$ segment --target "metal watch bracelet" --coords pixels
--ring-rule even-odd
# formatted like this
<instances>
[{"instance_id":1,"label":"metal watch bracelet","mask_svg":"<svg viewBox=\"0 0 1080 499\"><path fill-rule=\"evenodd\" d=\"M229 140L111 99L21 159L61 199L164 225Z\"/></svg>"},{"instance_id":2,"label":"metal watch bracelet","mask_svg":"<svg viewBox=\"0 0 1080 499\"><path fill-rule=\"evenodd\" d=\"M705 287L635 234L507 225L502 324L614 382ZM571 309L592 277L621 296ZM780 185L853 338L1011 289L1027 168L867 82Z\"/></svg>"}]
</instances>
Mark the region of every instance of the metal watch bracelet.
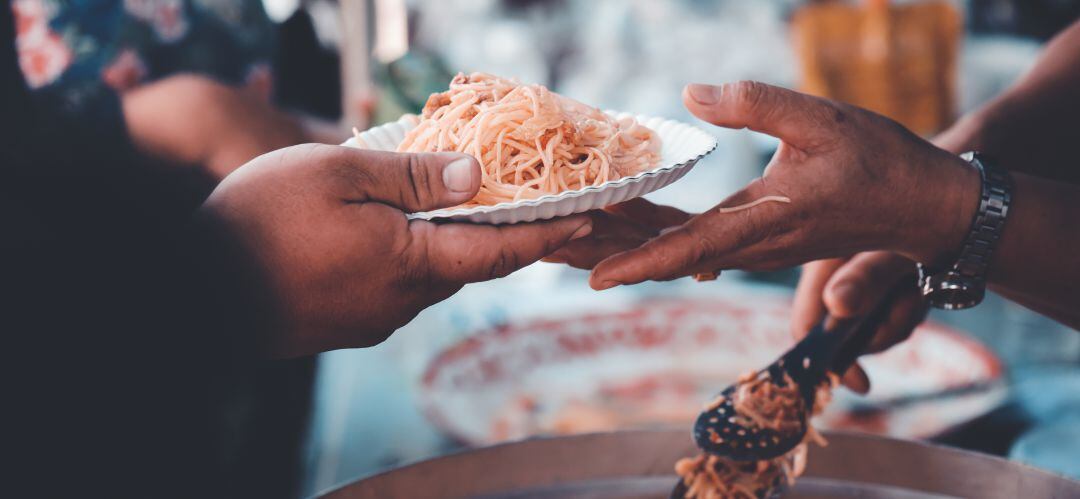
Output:
<instances>
[{"instance_id":1,"label":"metal watch bracelet","mask_svg":"<svg viewBox=\"0 0 1080 499\"><path fill-rule=\"evenodd\" d=\"M985 293L986 271L1003 228L1012 199L1013 183L1008 172L996 168L978 153L968 152L960 156L980 171L982 187L979 206L969 231L960 249L957 260L951 268L942 272L931 273L921 264L917 264L920 287L924 296L933 307L954 310L969 308L981 302Z\"/></svg>"}]
</instances>

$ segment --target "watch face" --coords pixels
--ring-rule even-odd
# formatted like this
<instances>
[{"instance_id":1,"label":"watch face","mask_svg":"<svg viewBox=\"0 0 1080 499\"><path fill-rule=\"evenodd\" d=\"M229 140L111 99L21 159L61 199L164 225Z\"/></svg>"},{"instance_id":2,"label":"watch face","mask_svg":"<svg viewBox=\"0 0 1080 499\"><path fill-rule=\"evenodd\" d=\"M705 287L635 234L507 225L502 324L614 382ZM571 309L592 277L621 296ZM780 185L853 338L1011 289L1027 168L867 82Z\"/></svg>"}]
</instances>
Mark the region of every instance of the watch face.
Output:
<instances>
[{"instance_id":1,"label":"watch face","mask_svg":"<svg viewBox=\"0 0 1080 499\"><path fill-rule=\"evenodd\" d=\"M967 290L953 289L941 290L933 296L933 303L941 308L949 310L964 309L974 306L977 302L971 292Z\"/></svg>"},{"instance_id":2,"label":"watch face","mask_svg":"<svg viewBox=\"0 0 1080 499\"><path fill-rule=\"evenodd\" d=\"M958 274L951 272L938 276L933 276L925 283L923 291L924 295L933 307L949 310L956 310L970 308L981 302L985 290L980 286L974 285Z\"/></svg>"}]
</instances>

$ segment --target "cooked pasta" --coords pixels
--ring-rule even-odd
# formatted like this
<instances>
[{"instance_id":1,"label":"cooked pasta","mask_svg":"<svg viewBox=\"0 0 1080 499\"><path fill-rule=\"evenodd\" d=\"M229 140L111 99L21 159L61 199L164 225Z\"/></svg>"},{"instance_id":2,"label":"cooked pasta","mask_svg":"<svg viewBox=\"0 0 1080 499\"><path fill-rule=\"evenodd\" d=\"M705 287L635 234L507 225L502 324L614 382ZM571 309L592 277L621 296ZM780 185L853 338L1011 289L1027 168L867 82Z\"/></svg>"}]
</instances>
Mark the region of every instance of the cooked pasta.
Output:
<instances>
[{"instance_id":1,"label":"cooked pasta","mask_svg":"<svg viewBox=\"0 0 1080 499\"><path fill-rule=\"evenodd\" d=\"M806 470L807 444L810 440L823 447L828 442L809 424L805 439L789 452L774 459L755 461L736 461L706 454L679 460L675 466L676 473L681 477L686 488L685 499L759 499L783 483L790 485ZM741 376L732 395L732 402L741 424L749 428L766 428L784 432L799 423L802 402L794 383L788 378L783 387L756 373L749 373ZM831 391L838 379L830 374L829 380L818 387L812 415L818 415L831 399ZM714 407L724 402L722 398L709 404Z\"/></svg>"},{"instance_id":2,"label":"cooked pasta","mask_svg":"<svg viewBox=\"0 0 1080 499\"><path fill-rule=\"evenodd\" d=\"M732 213L749 209L761 204L769 202L791 203L791 199L785 196L768 195L743 204L731 207L722 207L718 209L718 213Z\"/></svg>"},{"instance_id":3,"label":"cooked pasta","mask_svg":"<svg viewBox=\"0 0 1080 499\"><path fill-rule=\"evenodd\" d=\"M644 171L658 163L660 158L660 140L656 133L631 118L616 119L596 109L554 93L540 85L529 85L483 73L459 74L451 81L448 91L431 95L423 110L417 126L408 133L398 148L398 152L431 152L452 151L470 154L480 162L483 174L479 193L465 205L490 205L527 199L593 186Z\"/></svg>"},{"instance_id":4,"label":"cooked pasta","mask_svg":"<svg viewBox=\"0 0 1080 499\"><path fill-rule=\"evenodd\" d=\"M801 424L800 415L804 409L801 396L796 385L787 379L783 387L768 378L768 372L762 373L747 373L740 377L732 397L732 404L735 409L736 424L748 428L764 428L779 432L798 431Z\"/></svg>"}]
</instances>

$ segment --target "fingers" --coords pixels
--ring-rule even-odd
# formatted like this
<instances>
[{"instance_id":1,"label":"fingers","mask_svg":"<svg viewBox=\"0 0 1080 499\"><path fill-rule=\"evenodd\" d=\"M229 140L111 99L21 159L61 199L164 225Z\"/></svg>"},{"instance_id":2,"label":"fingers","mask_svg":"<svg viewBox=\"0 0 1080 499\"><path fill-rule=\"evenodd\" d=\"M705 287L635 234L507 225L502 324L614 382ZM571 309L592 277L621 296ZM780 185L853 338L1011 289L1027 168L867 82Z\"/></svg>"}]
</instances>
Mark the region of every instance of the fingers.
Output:
<instances>
[{"instance_id":1,"label":"fingers","mask_svg":"<svg viewBox=\"0 0 1080 499\"><path fill-rule=\"evenodd\" d=\"M866 353L876 353L884 351L907 339L918 325L926 318L929 308L922 296L920 291L915 285L898 298L884 324L880 325L873 339L867 348Z\"/></svg>"},{"instance_id":2,"label":"fingers","mask_svg":"<svg viewBox=\"0 0 1080 499\"><path fill-rule=\"evenodd\" d=\"M695 116L716 125L728 128L747 128L779 138L788 143L801 148L815 143L824 131L823 121L834 121L843 119L839 109L826 100L754 81L743 81L719 85L691 84L684 89L683 96L684 104Z\"/></svg>"},{"instance_id":3,"label":"fingers","mask_svg":"<svg viewBox=\"0 0 1080 499\"><path fill-rule=\"evenodd\" d=\"M910 290L898 298L884 323L879 326L864 354L880 353L906 340L914 330L926 317L928 309L917 287L913 286ZM865 394L870 390L870 381L864 369L856 362L841 378L841 383L856 393Z\"/></svg>"},{"instance_id":4,"label":"fingers","mask_svg":"<svg viewBox=\"0 0 1080 499\"><path fill-rule=\"evenodd\" d=\"M610 256L638 246L642 240L620 237L603 237L595 239L589 238L573 241L543 260L554 263L563 263L575 268L588 270L594 268L596 264Z\"/></svg>"},{"instance_id":5,"label":"fingers","mask_svg":"<svg viewBox=\"0 0 1080 499\"><path fill-rule=\"evenodd\" d=\"M913 264L908 260L891 252L881 251L874 251L857 254L847 263L835 271L825 287L822 297L830 314L839 318L849 318L869 313L875 306L901 278L909 276L914 270ZM913 278L911 288L915 287Z\"/></svg>"},{"instance_id":6,"label":"fingers","mask_svg":"<svg viewBox=\"0 0 1080 499\"><path fill-rule=\"evenodd\" d=\"M587 236L591 231L591 224L587 216L574 216L542 222L496 226L453 223L439 225L424 221L414 221L409 225L413 236L414 253L407 264L423 269L428 280L457 283L479 282L505 276L538 260L564 245L569 241Z\"/></svg>"},{"instance_id":7,"label":"fingers","mask_svg":"<svg viewBox=\"0 0 1080 499\"><path fill-rule=\"evenodd\" d=\"M589 236L573 241L546 257L545 261L564 263L576 268L591 269L599 262L614 254L634 248L656 235L657 230L639 224L634 220L613 215L603 211L594 211L589 213L592 223L592 231Z\"/></svg>"},{"instance_id":8,"label":"fingers","mask_svg":"<svg viewBox=\"0 0 1080 499\"><path fill-rule=\"evenodd\" d=\"M864 369L857 362L842 375L840 380L841 384L853 391L860 394L864 394L868 393L871 385L869 378Z\"/></svg>"},{"instance_id":9,"label":"fingers","mask_svg":"<svg viewBox=\"0 0 1080 499\"><path fill-rule=\"evenodd\" d=\"M680 271L685 272L696 265L701 258L703 251L696 234L684 226L675 228L658 237L648 241L637 248L610 256L597 264L590 275L589 285L596 290L605 290L619 285L634 284L648 280L662 280Z\"/></svg>"},{"instance_id":10,"label":"fingers","mask_svg":"<svg viewBox=\"0 0 1080 499\"><path fill-rule=\"evenodd\" d=\"M381 202L410 213L450 207L469 201L478 192L481 180L480 166L472 156L456 153L396 153L356 149L344 147L326 146L335 150L329 161L323 161L332 177L340 186L343 199L354 202L370 201Z\"/></svg>"},{"instance_id":11,"label":"fingers","mask_svg":"<svg viewBox=\"0 0 1080 499\"><path fill-rule=\"evenodd\" d=\"M660 230L683 223L692 216L687 213L672 207L656 205L642 198L637 198L626 202L610 206L601 211L590 212L593 223L593 230L589 237L578 240L568 244L545 259L545 261L564 263L576 268L591 269L598 263L612 255L635 248L657 235Z\"/></svg>"},{"instance_id":12,"label":"fingers","mask_svg":"<svg viewBox=\"0 0 1080 499\"><path fill-rule=\"evenodd\" d=\"M892 347L908 338L916 326L925 318L928 309L912 277L913 262L893 253L877 251L857 254L834 271L825 285L821 295L830 314L839 317L850 317L869 313L891 288L906 279L911 279L911 286L897 297L885 320L878 328L864 353L877 353ZM842 378L842 383L854 391L864 393L869 390L869 380L862 368L855 365Z\"/></svg>"},{"instance_id":13,"label":"fingers","mask_svg":"<svg viewBox=\"0 0 1080 499\"><path fill-rule=\"evenodd\" d=\"M822 297L826 284L836 270L842 266L848 259L830 259L811 262L804 265L795 293L792 311L791 329L794 339L800 340L825 317L826 310Z\"/></svg>"},{"instance_id":14,"label":"fingers","mask_svg":"<svg viewBox=\"0 0 1080 499\"><path fill-rule=\"evenodd\" d=\"M691 215L681 210L669 206L657 205L642 198L636 198L629 201L607 207L605 211L644 226L659 230L682 224L690 219Z\"/></svg>"},{"instance_id":15,"label":"fingers","mask_svg":"<svg viewBox=\"0 0 1080 499\"><path fill-rule=\"evenodd\" d=\"M796 291L793 305L791 326L793 335L796 340L801 339L824 318L826 311L823 296L826 286L837 270L845 266L849 259L845 258L814 261L804 265ZM870 386L870 382L867 374L857 362L841 376L840 383L857 393L868 393Z\"/></svg>"},{"instance_id":16,"label":"fingers","mask_svg":"<svg viewBox=\"0 0 1080 499\"><path fill-rule=\"evenodd\" d=\"M790 205L783 203L766 203L733 213L725 211L729 207L742 205L770 194L764 180L758 179L711 210L691 218L684 224L666 229L661 235L632 250L617 254L597 264L589 282L594 289L601 290L623 284L632 284L648 280L668 279L700 272L710 272L732 268L756 268L760 265L771 265L778 262L767 259L770 251L790 247L794 242L781 238L795 223L789 215ZM785 265L802 261L787 261L797 257L789 251L783 251ZM758 243L771 238L772 243L767 249Z\"/></svg>"}]
</instances>

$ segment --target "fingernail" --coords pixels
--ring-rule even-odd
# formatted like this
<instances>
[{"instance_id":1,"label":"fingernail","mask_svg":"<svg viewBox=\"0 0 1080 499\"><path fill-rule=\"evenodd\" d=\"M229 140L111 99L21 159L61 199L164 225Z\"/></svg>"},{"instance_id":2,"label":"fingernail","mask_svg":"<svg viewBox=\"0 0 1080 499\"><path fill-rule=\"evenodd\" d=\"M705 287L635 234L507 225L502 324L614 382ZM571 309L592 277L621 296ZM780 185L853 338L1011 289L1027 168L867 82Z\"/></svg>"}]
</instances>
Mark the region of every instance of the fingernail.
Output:
<instances>
[{"instance_id":1,"label":"fingernail","mask_svg":"<svg viewBox=\"0 0 1080 499\"><path fill-rule=\"evenodd\" d=\"M443 172L443 182L447 189L456 193L464 193L471 192L473 184L473 160L470 158L462 158L452 162L444 167Z\"/></svg>"},{"instance_id":2,"label":"fingernail","mask_svg":"<svg viewBox=\"0 0 1080 499\"><path fill-rule=\"evenodd\" d=\"M601 281L595 290L600 291L612 288L617 286L622 285L622 283L614 280L604 280L606 281Z\"/></svg>"},{"instance_id":3,"label":"fingernail","mask_svg":"<svg viewBox=\"0 0 1080 499\"><path fill-rule=\"evenodd\" d=\"M720 87L711 85L693 83L688 85L687 89L690 96L696 103L703 105L711 105L716 103L720 100L721 89Z\"/></svg>"},{"instance_id":4,"label":"fingernail","mask_svg":"<svg viewBox=\"0 0 1080 499\"><path fill-rule=\"evenodd\" d=\"M569 240L571 241L582 238L590 234L592 230L592 225L587 223L578 228L570 237Z\"/></svg>"}]
</instances>

